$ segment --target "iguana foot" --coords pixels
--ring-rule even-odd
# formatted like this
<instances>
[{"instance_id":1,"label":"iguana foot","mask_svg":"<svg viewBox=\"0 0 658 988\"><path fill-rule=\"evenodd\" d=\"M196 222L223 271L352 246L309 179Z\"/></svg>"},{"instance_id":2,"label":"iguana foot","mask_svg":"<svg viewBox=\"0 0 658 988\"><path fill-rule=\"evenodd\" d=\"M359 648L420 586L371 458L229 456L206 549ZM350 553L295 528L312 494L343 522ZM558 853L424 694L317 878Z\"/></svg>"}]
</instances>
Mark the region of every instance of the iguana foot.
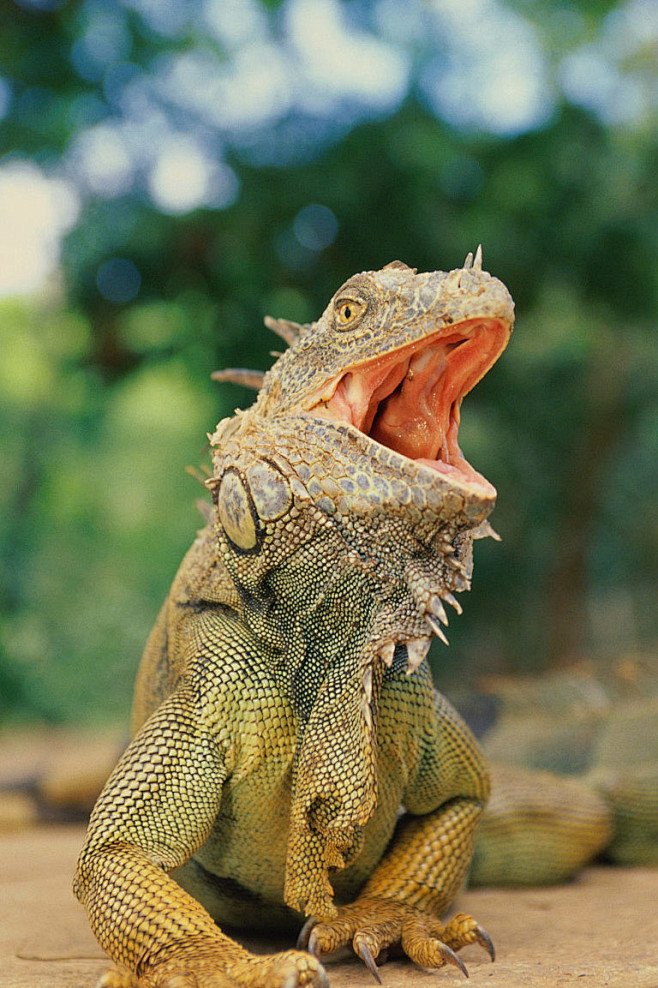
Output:
<instances>
[{"instance_id":1,"label":"iguana foot","mask_svg":"<svg viewBox=\"0 0 658 988\"><path fill-rule=\"evenodd\" d=\"M209 951L197 952L195 948L190 948L189 956L182 953L152 965L139 978L122 968L113 968L101 979L96 988L329 988L327 975L319 961L305 952L293 950L269 955L249 955L243 959L229 961L221 951Z\"/></svg>"},{"instance_id":2,"label":"iguana foot","mask_svg":"<svg viewBox=\"0 0 658 988\"><path fill-rule=\"evenodd\" d=\"M432 969L451 963L468 976L466 968L455 952L463 947L478 942L489 954L493 961L496 954L487 932L468 914L458 913L445 924L432 915L391 899L370 897L339 908L337 918L316 924L308 920L301 933L298 946L305 947L314 956L326 956L351 943L356 954L362 959L377 981L381 981L375 961L381 952L389 947L401 947L403 953L420 966Z\"/></svg>"},{"instance_id":3,"label":"iguana foot","mask_svg":"<svg viewBox=\"0 0 658 988\"><path fill-rule=\"evenodd\" d=\"M303 951L291 950L280 953L267 955L251 955L245 960L235 962L228 968L236 983L245 988L329 988L329 982L325 970L316 958ZM199 988L207 988L206 981L199 981Z\"/></svg>"}]
</instances>

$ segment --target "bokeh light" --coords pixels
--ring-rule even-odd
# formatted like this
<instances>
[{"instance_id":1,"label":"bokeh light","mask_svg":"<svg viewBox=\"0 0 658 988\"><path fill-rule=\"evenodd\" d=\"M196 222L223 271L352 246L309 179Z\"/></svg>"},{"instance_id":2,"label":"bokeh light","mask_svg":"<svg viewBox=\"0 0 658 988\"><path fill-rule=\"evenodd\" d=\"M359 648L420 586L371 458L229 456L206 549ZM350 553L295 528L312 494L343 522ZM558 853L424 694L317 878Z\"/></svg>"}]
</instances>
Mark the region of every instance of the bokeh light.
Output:
<instances>
[{"instance_id":1,"label":"bokeh light","mask_svg":"<svg viewBox=\"0 0 658 988\"><path fill-rule=\"evenodd\" d=\"M116 304L125 304L135 299L139 292L141 284L141 276L139 270L133 262L124 258L110 258L100 266L97 273L96 283L99 291L106 300Z\"/></svg>"}]
</instances>

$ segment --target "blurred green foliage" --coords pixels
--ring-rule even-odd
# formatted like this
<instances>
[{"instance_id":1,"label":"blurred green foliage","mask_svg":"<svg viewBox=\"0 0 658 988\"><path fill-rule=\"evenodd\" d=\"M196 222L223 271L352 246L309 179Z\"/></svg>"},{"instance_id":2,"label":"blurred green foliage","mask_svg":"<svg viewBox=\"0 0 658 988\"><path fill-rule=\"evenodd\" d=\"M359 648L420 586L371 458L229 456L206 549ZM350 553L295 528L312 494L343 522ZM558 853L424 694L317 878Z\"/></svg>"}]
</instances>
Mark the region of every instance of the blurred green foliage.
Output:
<instances>
[{"instance_id":1,"label":"blurred green foliage","mask_svg":"<svg viewBox=\"0 0 658 988\"><path fill-rule=\"evenodd\" d=\"M210 129L240 188L230 204L169 213L151 201L139 176L119 194L82 191L80 217L63 245L64 294L0 301L0 407L3 441L0 505L1 583L0 714L3 719L39 717L54 722L126 715L138 655L177 565L201 521L194 504L204 491L184 468L206 463L205 435L221 417L252 400L244 389L209 382L210 371L224 366L268 367L274 339L261 326L265 313L304 321L318 316L339 284L355 271L376 268L397 257L424 270L454 267L482 241L486 267L506 282L517 302L517 329L508 352L463 406L462 444L468 458L499 487L499 504L493 520L504 542L478 544L474 588L451 632L452 647L435 655L439 676L534 670L587 654L651 647L656 639L656 555L658 548L658 355L655 324L658 300L658 135L654 118L605 124L593 109L573 105L555 84L553 109L542 125L503 135L448 123L432 110L416 86L421 60L403 101L377 113L318 120L292 111L250 135ZM0 127L7 160L30 157L45 169L73 168L66 151L85 128L119 115L107 82L117 65L82 70L76 50L102 4L27 2L9 6L0 33L0 75L12 83L12 101ZM210 44L192 18L176 33L158 33L135 5L123 4L132 68L148 74L172 53ZM553 66L564 40L559 11L579 18L580 41L593 38L618 5L583 1L570 7L527 4L511 5L538 25ZM101 265L118 258L137 272L137 291L126 301L111 301L99 291ZM316 203L329 210L337 230L320 249L303 231L303 211ZM279 3L261 7L283 45ZM364 19L376 4L346 4ZM655 64L642 67L656 86Z\"/></svg>"}]
</instances>

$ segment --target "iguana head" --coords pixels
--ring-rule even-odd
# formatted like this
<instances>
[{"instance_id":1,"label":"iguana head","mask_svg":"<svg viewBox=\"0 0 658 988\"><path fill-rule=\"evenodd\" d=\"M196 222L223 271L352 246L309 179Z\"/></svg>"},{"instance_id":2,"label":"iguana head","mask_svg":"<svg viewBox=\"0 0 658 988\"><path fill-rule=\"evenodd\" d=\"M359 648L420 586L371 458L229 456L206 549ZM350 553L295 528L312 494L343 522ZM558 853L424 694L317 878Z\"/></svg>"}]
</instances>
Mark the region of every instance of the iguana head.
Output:
<instances>
[{"instance_id":1,"label":"iguana head","mask_svg":"<svg viewBox=\"0 0 658 988\"><path fill-rule=\"evenodd\" d=\"M215 470L212 485L218 509L218 533L227 561L239 584L255 587L314 537L336 543L316 559L333 578L338 560L359 561L383 584L414 582L413 595L421 593L421 575L407 572L409 562L434 551L454 571L427 577L447 593L466 588L470 574L470 544L495 504L496 490L464 457L457 442L462 400L496 360L508 342L513 322L513 302L504 284L484 271L480 248L474 258L469 253L463 267L449 272L418 273L400 262L352 277L339 289L318 321L302 326L282 320L269 322L291 345L264 377L257 402L246 412L220 423L213 438ZM293 516L299 519L284 540L280 535Z\"/></svg>"},{"instance_id":2,"label":"iguana head","mask_svg":"<svg viewBox=\"0 0 658 988\"><path fill-rule=\"evenodd\" d=\"M495 504L496 489L465 460L458 443L461 402L504 350L513 326L513 303L505 285L482 270L481 250L453 272L418 273L400 262L352 277L338 290L318 322L302 326L282 320L268 322L291 345L264 377L257 401L248 411L220 423L212 439L215 470L211 485L216 504L218 545L243 603L245 623L270 650L300 720L293 792L286 901L318 913L330 911L329 867L344 867L358 852L360 830L370 818L376 802L376 720L378 695L386 667L404 650L410 674L423 662L433 634L443 638L444 600L460 609L452 592L469 586L472 538L488 533L486 519Z\"/></svg>"},{"instance_id":3,"label":"iguana head","mask_svg":"<svg viewBox=\"0 0 658 988\"><path fill-rule=\"evenodd\" d=\"M318 322L301 327L280 321L269 325L282 328L293 344L264 379L259 404L264 414L283 415L297 409L334 423L344 423L400 457L399 470L407 459L450 480L456 488L489 499L496 498L492 486L468 464L458 445L461 401L489 369L508 343L513 321L513 302L505 286L482 269L481 249L474 258L469 254L462 269L420 274L397 260L381 270L354 275L337 291Z\"/></svg>"}]
</instances>

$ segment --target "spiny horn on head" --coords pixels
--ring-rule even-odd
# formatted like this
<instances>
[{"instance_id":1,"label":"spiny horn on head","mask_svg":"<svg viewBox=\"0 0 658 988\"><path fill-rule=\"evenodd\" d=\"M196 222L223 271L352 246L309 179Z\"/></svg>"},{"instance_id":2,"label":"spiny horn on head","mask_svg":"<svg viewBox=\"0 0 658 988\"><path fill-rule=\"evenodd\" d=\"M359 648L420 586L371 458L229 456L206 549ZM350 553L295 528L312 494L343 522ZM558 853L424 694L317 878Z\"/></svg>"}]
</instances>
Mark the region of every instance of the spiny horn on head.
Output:
<instances>
[{"instance_id":1,"label":"spiny horn on head","mask_svg":"<svg viewBox=\"0 0 658 988\"><path fill-rule=\"evenodd\" d=\"M481 271L482 269L482 248L479 244L474 257L472 252L467 253L463 266L464 269L473 269Z\"/></svg>"}]
</instances>

